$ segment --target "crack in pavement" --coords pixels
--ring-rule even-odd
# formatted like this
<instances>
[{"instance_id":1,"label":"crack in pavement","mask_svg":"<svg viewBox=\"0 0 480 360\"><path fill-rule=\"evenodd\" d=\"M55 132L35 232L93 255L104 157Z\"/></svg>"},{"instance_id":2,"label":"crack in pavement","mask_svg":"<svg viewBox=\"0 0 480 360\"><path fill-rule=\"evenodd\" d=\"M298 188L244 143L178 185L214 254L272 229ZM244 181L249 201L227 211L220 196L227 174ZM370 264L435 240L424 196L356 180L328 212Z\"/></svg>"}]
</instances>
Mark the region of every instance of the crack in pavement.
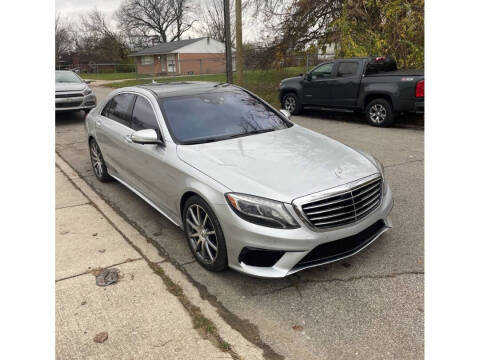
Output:
<instances>
[{"instance_id":1,"label":"crack in pavement","mask_svg":"<svg viewBox=\"0 0 480 360\"><path fill-rule=\"evenodd\" d=\"M351 277L342 279L343 278L321 279L317 280L311 279L302 279L301 276L297 276L296 280L294 280L293 275L289 278L287 278L292 284L285 286L270 291L254 294L250 297L260 296L271 295L293 287L295 288L299 296L303 298L303 296L300 290L299 285L307 284L311 283L314 284L318 283L345 282L350 282L367 279L389 279L405 275L424 275L424 271L408 271L390 274L368 275L355 276Z\"/></svg>"},{"instance_id":2,"label":"crack in pavement","mask_svg":"<svg viewBox=\"0 0 480 360\"><path fill-rule=\"evenodd\" d=\"M84 203L72 205L57 207L56 206L55 210L58 210L70 208L81 206L91 204L91 201L89 201Z\"/></svg>"},{"instance_id":3,"label":"crack in pavement","mask_svg":"<svg viewBox=\"0 0 480 360\"><path fill-rule=\"evenodd\" d=\"M119 263L113 264L105 267L102 269L107 269L112 267L121 265L132 262L144 259L141 257L137 258L135 258L133 259L129 258ZM84 272L66 277L55 280L55 283L66 280L78 277L83 275L90 274L93 269L91 269Z\"/></svg>"},{"instance_id":4,"label":"crack in pavement","mask_svg":"<svg viewBox=\"0 0 480 360\"><path fill-rule=\"evenodd\" d=\"M424 162L424 159L415 159L417 160L412 160L401 163L388 165L384 166L384 168L388 168L395 167L408 164L410 163L419 162Z\"/></svg>"},{"instance_id":5,"label":"crack in pavement","mask_svg":"<svg viewBox=\"0 0 480 360\"><path fill-rule=\"evenodd\" d=\"M407 271L401 272L388 274L368 275L354 276L347 278L341 279L343 278L320 279L316 280L310 279L300 279L298 284L317 283L343 282L351 282L366 279L389 279L394 278L405 275L424 275L424 271Z\"/></svg>"}]
</instances>

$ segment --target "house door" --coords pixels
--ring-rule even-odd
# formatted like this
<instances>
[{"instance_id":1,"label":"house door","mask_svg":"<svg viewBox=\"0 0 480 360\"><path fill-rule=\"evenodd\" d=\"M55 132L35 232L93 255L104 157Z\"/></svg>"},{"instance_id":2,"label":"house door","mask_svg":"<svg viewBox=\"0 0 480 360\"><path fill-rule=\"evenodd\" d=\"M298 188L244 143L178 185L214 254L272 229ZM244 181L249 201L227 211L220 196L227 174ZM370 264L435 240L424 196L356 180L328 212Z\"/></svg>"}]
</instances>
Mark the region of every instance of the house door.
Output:
<instances>
[{"instance_id":1,"label":"house door","mask_svg":"<svg viewBox=\"0 0 480 360\"><path fill-rule=\"evenodd\" d=\"M175 54L168 54L167 57L167 64L168 72L172 72L175 73L176 71L176 58Z\"/></svg>"}]
</instances>

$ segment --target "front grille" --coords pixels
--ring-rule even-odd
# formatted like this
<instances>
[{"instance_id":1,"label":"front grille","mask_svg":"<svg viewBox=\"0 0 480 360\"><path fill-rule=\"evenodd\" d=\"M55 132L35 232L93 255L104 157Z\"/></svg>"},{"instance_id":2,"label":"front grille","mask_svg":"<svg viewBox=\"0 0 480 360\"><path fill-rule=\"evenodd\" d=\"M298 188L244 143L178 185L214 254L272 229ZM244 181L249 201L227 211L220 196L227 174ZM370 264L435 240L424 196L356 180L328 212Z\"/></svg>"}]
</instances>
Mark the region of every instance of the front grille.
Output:
<instances>
[{"instance_id":1,"label":"front grille","mask_svg":"<svg viewBox=\"0 0 480 360\"><path fill-rule=\"evenodd\" d=\"M334 194L334 195L310 202L302 205L303 212L306 218L311 225L319 229L334 227L356 222L370 213L380 204L382 193L382 178L379 177L375 179L362 184L344 192Z\"/></svg>"},{"instance_id":2,"label":"front grille","mask_svg":"<svg viewBox=\"0 0 480 360\"><path fill-rule=\"evenodd\" d=\"M82 101L78 102L70 102L60 103L56 103L56 108L66 108L77 107L81 105L82 103Z\"/></svg>"},{"instance_id":3,"label":"front grille","mask_svg":"<svg viewBox=\"0 0 480 360\"><path fill-rule=\"evenodd\" d=\"M58 98L68 98L81 97L85 96L81 93L70 93L66 94L56 94L55 97Z\"/></svg>"},{"instance_id":4,"label":"front grille","mask_svg":"<svg viewBox=\"0 0 480 360\"><path fill-rule=\"evenodd\" d=\"M295 267L296 269L311 265L319 265L325 263L334 261L351 255L357 252L367 245L385 228L385 224L383 220L379 220L359 233L358 234L341 239L322 244L316 247L305 256Z\"/></svg>"}]
</instances>

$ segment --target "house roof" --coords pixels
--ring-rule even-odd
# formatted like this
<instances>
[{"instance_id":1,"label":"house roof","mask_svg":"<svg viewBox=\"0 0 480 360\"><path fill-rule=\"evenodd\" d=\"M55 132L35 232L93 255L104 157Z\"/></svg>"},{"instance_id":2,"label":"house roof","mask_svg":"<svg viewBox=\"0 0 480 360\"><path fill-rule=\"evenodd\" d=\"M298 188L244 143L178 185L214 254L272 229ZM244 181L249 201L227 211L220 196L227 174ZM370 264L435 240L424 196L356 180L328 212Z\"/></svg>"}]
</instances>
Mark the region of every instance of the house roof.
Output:
<instances>
[{"instance_id":1,"label":"house roof","mask_svg":"<svg viewBox=\"0 0 480 360\"><path fill-rule=\"evenodd\" d=\"M153 47L143 49L134 53L133 53L128 56L158 55L156 54L167 54L172 52L185 46L196 42L205 38L206 37L200 38L175 41L171 42L163 43L157 45Z\"/></svg>"}]
</instances>

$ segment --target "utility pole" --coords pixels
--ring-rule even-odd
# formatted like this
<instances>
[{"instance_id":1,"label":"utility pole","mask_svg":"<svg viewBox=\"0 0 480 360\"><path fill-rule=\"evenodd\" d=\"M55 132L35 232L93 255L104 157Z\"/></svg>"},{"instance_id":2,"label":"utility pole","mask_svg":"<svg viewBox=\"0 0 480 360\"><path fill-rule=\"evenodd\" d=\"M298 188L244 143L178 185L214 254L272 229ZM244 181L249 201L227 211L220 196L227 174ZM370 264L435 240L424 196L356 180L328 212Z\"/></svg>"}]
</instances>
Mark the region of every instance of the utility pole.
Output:
<instances>
[{"instance_id":1,"label":"utility pole","mask_svg":"<svg viewBox=\"0 0 480 360\"><path fill-rule=\"evenodd\" d=\"M237 82L239 86L243 86L243 54L242 31L242 4L241 0L236 0L235 6L236 5L235 11L236 17L236 64Z\"/></svg>"},{"instance_id":2,"label":"utility pole","mask_svg":"<svg viewBox=\"0 0 480 360\"><path fill-rule=\"evenodd\" d=\"M226 60L226 75L228 83L233 83L232 64L231 40L230 21L230 5L229 0L224 0L224 20L225 38Z\"/></svg>"}]
</instances>

